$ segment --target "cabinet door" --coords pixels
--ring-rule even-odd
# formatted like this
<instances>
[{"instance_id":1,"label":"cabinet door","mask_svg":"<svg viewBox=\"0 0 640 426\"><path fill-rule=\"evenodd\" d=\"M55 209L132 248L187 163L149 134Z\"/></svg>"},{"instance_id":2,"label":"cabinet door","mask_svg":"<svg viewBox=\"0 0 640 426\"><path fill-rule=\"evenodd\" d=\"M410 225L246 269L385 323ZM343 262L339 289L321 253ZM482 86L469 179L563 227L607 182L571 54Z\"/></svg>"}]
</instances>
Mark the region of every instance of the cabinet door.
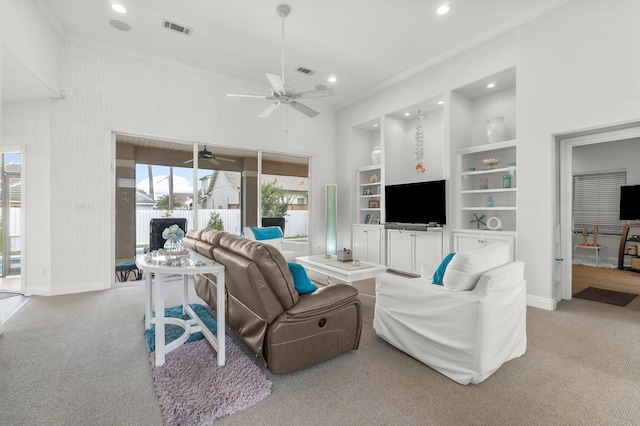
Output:
<instances>
[{"instance_id":1,"label":"cabinet door","mask_svg":"<svg viewBox=\"0 0 640 426\"><path fill-rule=\"evenodd\" d=\"M459 251L466 250L475 249L479 248L483 246L480 239L475 235L458 234L454 234L454 251Z\"/></svg>"},{"instance_id":2,"label":"cabinet door","mask_svg":"<svg viewBox=\"0 0 640 426\"><path fill-rule=\"evenodd\" d=\"M381 264L381 233L380 228L370 228L366 230L367 238L367 255L365 261L371 263L377 264Z\"/></svg>"},{"instance_id":3,"label":"cabinet door","mask_svg":"<svg viewBox=\"0 0 640 426\"><path fill-rule=\"evenodd\" d=\"M388 230L388 237L387 241L388 245L388 267L391 269L402 272L412 273L413 267L413 237L411 236L412 232L401 230Z\"/></svg>"},{"instance_id":4,"label":"cabinet door","mask_svg":"<svg viewBox=\"0 0 640 426\"><path fill-rule=\"evenodd\" d=\"M353 240L352 242L353 258L370 263L381 264L381 233L379 228L369 227L363 227L353 226Z\"/></svg>"},{"instance_id":5,"label":"cabinet door","mask_svg":"<svg viewBox=\"0 0 640 426\"><path fill-rule=\"evenodd\" d=\"M415 248L414 253L414 261L412 273L417 274L421 274L423 269L431 271L435 271L443 258L442 249L442 233L438 232L413 232Z\"/></svg>"},{"instance_id":6,"label":"cabinet door","mask_svg":"<svg viewBox=\"0 0 640 426\"><path fill-rule=\"evenodd\" d=\"M484 242L483 246L487 246L493 244L505 244L509 247L510 255L510 261L514 261L514 239L511 237L498 237L488 236L483 238Z\"/></svg>"},{"instance_id":7,"label":"cabinet door","mask_svg":"<svg viewBox=\"0 0 640 426\"><path fill-rule=\"evenodd\" d=\"M364 260L367 256L367 250L368 246L367 237L368 237L366 228L354 226L352 230L352 250L354 259L359 259Z\"/></svg>"}]
</instances>

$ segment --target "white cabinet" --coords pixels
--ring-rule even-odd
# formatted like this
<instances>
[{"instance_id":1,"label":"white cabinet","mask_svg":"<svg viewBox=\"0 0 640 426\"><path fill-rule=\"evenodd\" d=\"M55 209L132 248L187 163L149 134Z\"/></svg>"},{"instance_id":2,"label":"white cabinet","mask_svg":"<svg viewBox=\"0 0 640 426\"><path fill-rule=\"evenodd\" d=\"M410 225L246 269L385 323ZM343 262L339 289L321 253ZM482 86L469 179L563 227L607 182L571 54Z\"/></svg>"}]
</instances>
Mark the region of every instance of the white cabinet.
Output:
<instances>
[{"instance_id":1,"label":"white cabinet","mask_svg":"<svg viewBox=\"0 0 640 426\"><path fill-rule=\"evenodd\" d=\"M389 269L399 272L414 275L420 275L424 265L428 268L435 269L442 259L442 230L422 231L418 231L402 229L387 229L387 241L388 265Z\"/></svg>"},{"instance_id":2,"label":"white cabinet","mask_svg":"<svg viewBox=\"0 0 640 426\"><path fill-rule=\"evenodd\" d=\"M372 225L354 225L352 231L352 251L353 259L357 259L365 262L377 264L383 264L383 230L382 226Z\"/></svg>"},{"instance_id":3,"label":"white cabinet","mask_svg":"<svg viewBox=\"0 0 640 426\"><path fill-rule=\"evenodd\" d=\"M361 168L357 170L358 192L358 207L357 218L359 224L381 224L383 205L383 184L381 174L382 170L380 165L374 165Z\"/></svg>"},{"instance_id":4,"label":"white cabinet","mask_svg":"<svg viewBox=\"0 0 640 426\"><path fill-rule=\"evenodd\" d=\"M510 259L511 261L515 260L515 235L511 233L498 233L491 231L487 231L483 232L479 231L475 232L469 232L453 231L453 251L455 252L463 250L482 248L492 244L506 244L510 250Z\"/></svg>"}]
</instances>

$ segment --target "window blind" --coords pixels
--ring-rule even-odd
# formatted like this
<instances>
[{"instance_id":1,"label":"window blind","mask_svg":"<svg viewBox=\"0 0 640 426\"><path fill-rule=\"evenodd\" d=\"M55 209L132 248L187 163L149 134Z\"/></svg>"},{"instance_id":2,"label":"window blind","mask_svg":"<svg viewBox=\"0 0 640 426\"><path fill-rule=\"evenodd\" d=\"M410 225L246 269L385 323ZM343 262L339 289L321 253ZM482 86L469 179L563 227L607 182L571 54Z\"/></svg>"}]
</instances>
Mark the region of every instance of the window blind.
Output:
<instances>
[{"instance_id":1,"label":"window blind","mask_svg":"<svg viewBox=\"0 0 640 426\"><path fill-rule=\"evenodd\" d=\"M626 222L619 220L620 186L625 185L627 176L626 171L613 171L593 173L579 174L573 176L573 231L581 233L585 227L591 232L593 228L593 224L597 224L599 234L620 235Z\"/></svg>"}]
</instances>

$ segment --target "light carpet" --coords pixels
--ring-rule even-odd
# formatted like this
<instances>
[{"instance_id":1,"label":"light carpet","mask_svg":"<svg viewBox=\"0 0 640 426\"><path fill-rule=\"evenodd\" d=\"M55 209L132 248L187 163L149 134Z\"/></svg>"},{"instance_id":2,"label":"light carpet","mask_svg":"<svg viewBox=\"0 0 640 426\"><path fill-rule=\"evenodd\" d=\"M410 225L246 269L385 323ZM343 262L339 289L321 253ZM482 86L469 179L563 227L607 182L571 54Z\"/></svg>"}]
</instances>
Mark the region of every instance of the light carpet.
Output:
<instances>
[{"instance_id":1,"label":"light carpet","mask_svg":"<svg viewBox=\"0 0 640 426\"><path fill-rule=\"evenodd\" d=\"M155 365L155 351L150 356L153 373L155 390L161 405L165 425L208 425L218 418L229 415L257 404L271 394L272 383L261 370L230 338L226 336L226 362L224 366L218 366L216 353L208 341L204 340L201 332L191 336L197 340L188 342L166 355L165 364L159 367ZM216 323L203 305L190 305L212 332L216 332ZM166 316L182 317L182 306L166 308ZM154 333L147 330L145 334L150 348L154 340ZM168 331L176 336L167 337L166 341L171 341L181 333Z\"/></svg>"}]
</instances>

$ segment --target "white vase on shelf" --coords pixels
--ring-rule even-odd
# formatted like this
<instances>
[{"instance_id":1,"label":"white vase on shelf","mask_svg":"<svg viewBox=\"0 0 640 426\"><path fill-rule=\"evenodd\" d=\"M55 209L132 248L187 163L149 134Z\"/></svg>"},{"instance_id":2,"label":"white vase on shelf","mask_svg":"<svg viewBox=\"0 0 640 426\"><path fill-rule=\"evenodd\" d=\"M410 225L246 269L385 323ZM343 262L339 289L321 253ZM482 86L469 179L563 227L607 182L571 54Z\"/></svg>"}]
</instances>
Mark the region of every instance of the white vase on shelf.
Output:
<instances>
[{"instance_id":1,"label":"white vase on shelf","mask_svg":"<svg viewBox=\"0 0 640 426\"><path fill-rule=\"evenodd\" d=\"M505 123L503 117L495 117L487 120L486 133L488 143L495 143L505 141L508 139L508 129Z\"/></svg>"},{"instance_id":2,"label":"white vase on shelf","mask_svg":"<svg viewBox=\"0 0 640 426\"><path fill-rule=\"evenodd\" d=\"M374 146L373 150L371 153L371 160L373 165L377 165L380 164L381 160L381 151L380 146Z\"/></svg>"}]
</instances>

